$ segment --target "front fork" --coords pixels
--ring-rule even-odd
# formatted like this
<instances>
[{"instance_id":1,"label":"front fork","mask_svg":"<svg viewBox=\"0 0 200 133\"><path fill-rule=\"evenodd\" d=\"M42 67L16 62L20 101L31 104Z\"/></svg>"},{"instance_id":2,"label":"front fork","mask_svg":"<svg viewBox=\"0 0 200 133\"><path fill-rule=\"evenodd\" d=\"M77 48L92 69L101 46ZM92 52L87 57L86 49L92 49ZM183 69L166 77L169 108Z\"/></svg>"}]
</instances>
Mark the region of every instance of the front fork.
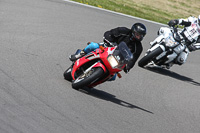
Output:
<instances>
[{"instance_id":1,"label":"front fork","mask_svg":"<svg viewBox=\"0 0 200 133\"><path fill-rule=\"evenodd\" d=\"M174 59L176 63L181 64L185 63L189 52L188 51L187 47L184 45L179 45L174 48L175 49L170 49L166 51L166 50L165 46L164 46L160 44L156 44L150 49L148 50L151 51L152 51L158 47L160 47L163 51L160 55L156 57L156 60L158 60L165 56L166 55L167 55L167 59L169 60L165 61L165 64L167 64L173 61Z\"/></svg>"}]
</instances>

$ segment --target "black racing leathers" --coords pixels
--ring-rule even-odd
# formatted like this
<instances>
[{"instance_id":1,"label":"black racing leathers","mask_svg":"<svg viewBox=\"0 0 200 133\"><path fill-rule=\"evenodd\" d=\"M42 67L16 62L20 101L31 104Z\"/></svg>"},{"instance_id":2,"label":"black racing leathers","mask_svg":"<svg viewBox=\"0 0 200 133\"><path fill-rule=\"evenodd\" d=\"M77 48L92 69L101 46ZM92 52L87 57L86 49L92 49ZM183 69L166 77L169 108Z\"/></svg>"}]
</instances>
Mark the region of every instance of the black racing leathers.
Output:
<instances>
[{"instance_id":1,"label":"black racing leathers","mask_svg":"<svg viewBox=\"0 0 200 133\"><path fill-rule=\"evenodd\" d=\"M109 30L111 31L106 31L104 34L105 39L106 39L111 42L114 42L118 44L123 41L125 42L133 54L133 59L129 62L127 66L129 70L130 69L132 68L139 57L143 50L143 48L141 42L136 40L133 38L131 38L132 34L131 30L125 27L118 27L114 29Z\"/></svg>"}]
</instances>

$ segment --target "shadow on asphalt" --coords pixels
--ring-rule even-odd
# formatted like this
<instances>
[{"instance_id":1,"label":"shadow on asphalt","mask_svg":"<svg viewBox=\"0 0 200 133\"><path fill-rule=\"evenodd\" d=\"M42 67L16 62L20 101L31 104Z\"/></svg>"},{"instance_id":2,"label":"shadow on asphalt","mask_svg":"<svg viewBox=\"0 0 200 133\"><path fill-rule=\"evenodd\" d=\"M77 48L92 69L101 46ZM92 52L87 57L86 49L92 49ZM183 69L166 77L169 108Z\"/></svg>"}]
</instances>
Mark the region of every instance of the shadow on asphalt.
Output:
<instances>
[{"instance_id":1,"label":"shadow on asphalt","mask_svg":"<svg viewBox=\"0 0 200 133\"><path fill-rule=\"evenodd\" d=\"M200 83L196 81L194 81L194 79L187 77L171 71L169 70L158 67L147 67L143 69L145 69L150 70L148 71L156 72L156 73L171 77L176 79L179 80L192 84L198 86L200 86Z\"/></svg>"},{"instance_id":2,"label":"shadow on asphalt","mask_svg":"<svg viewBox=\"0 0 200 133\"><path fill-rule=\"evenodd\" d=\"M136 106L125 101L121 100L117 98L115 98L117 97L113 95L108 93L101 90L98 90L94 88L90 89L91 88L81 88L83 89L79 89L79 91L87 94L94 97L104 100L109 101L122 106L133 109L138 109L152 114L154 113L143 108Z\"/></svg>"}]
</instances>

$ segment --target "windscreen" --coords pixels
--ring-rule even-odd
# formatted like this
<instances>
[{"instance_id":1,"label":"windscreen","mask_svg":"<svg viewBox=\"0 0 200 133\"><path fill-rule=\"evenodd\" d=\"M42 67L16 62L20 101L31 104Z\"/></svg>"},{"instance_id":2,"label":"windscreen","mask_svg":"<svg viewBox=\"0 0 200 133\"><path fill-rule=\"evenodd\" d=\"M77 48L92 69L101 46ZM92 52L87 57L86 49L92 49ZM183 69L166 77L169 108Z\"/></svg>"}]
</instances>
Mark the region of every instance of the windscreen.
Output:
<instances>
[{"instance_id":1,"label":"windscreen","mask_svg":"<svg viewBox=\"0 0 200 133\"><path fill-rule=\"evenodd\" d=\"M117 60L120 64L125 64L129 62L133 57L133 55L130 50L127 46L125 42L121 42L115 50L113 54L113 55Z\"/></svg>"}]
</instances>

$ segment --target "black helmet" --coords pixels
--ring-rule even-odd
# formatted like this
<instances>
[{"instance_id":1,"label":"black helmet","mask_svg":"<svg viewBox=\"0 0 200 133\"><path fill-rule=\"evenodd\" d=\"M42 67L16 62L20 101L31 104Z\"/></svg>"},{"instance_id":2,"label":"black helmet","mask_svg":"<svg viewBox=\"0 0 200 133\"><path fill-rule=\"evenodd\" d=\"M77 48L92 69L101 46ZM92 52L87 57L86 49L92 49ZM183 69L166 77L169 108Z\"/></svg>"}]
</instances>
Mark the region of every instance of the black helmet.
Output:
<instances>
[{"instance_id":1,"label":"black helmet","mask_svg":"<svg viewBox=\"0 0 200 133\"><path fill-rule=\"evenodd\" d=\"M132 27L131 29L132 33L131 39L135 38L136 40L141 41L143 40L143 38L146 34L146 27L141 23L135 23Z\"/></svg>"}]
</instances>

